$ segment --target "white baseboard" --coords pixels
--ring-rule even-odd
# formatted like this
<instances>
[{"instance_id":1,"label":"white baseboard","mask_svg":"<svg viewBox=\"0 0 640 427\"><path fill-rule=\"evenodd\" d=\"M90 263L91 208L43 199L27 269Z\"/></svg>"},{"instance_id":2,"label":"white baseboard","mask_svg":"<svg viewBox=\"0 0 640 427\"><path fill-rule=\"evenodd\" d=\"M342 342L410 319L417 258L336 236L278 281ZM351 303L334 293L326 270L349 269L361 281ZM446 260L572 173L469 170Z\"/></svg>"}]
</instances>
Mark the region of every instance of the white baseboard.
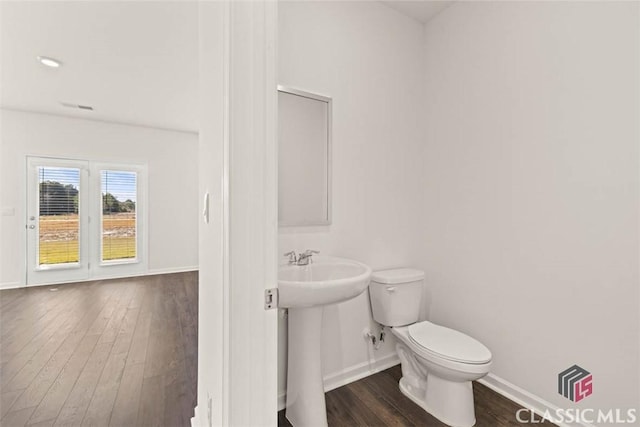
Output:
<instances>
[{"instance_id":1,"label":"white baseboard","mask_svg":"<svg viewBox=\"0 0 640 427\"><path fill-rule=\"evenodd\" d=\"M198 266L187 266L189 267L184 267L148 270L144 272L125 274L119 275L94 277L81 280L65 281L61 281L53 283L47 283L32 285L32 287L41 286L61 285L68 283L77 283L101 280L121 279L133 277L151 276L153 275L170 274L196 271L200 270ZM3 283L0 283L0 290L25 287L25 284L21 282L7 282Z\"/></svg>"},{"instance_id":2,"label":"white baseboard","mask_svg":"<svg viewBox=\"0 0 640 427\"><path fill-rule=\"evenodd\" d=\"M396 352L394 352L377 360L367 361L338 372L325 376L324 381L324 388L326 392L366 377L399 364L400 360Z\"/></svg>"},{"instance_id":3,"label":"white baseboard","mask_svg":"<svg viewBox=\"0 0 640 427\"><path fill-rule=\"evenodd\" d=\"M477 381L501 395L527 409L532 411L541 418L545 413L555 414L559 408L551 403L513 384L491 373L485 377ZM579 423L557 423L561 427L596 427L591 424Z\"/></svg>"},{"instance_id":4,"label":"white baseboard","mask_svg":"<svg viewBox=\"0 0 640 427\"><path fill-rule=\"evenodd\" d=\"M142 272L135 272L126 274L116 275L108 275L90 278L84 281L105 280L118 279L123 278L138 277L158 275L169 274L181 273L186 272L196 271L200 268L197 266L190 266L186 267L182 267L159 269L153 269Z\"/></svg>"},{"instance_id":5,"label":"white baseboard","mask_svg":"<svg viewBox=\"0 0 640 427\"><path fill-rule=\"evenodd\" d=\"M194 409L194 417L191 418L191 426L194 427L200 427L202 424L200 420L198 407L197 405Z\"/></svg>"},{"instance_id":6,"label":"white baseboard","mask_svg":"<svg viewBox=\"0 0 640 427\"><path fill-rule=\"evenodd\" d=\"M199 266L188 266L186 267L171 268L161 269L152 269L141 275L147 276L149 275L153 275L168 274L188 272L195 271L199 270Z\"/></svg>"},{"instance_id":7,"label":"white baseboard","mask_svg":"<svg viewBox=\"0 0 640 427\"><path fill-rule=\"evenodd\" d=\"M400 363L400 360L395 352L376 360L363 362L335 373L330 374L324 377L324 390L327 392L332 390L389 368ZM278 412L286 407L286 390L279 392L278 399Z\"/></svg>"},{"instance_id":8,"label":"white baseboard","mask_svg":"<svg viewBox=\"0 0 640 427\"><path fill-rule=\"evenodd\" d=\"M3 282L5 283L0 283L0 290L7 289L13 289L25 286L20 282Z\"/></svg>"}]
</instances>

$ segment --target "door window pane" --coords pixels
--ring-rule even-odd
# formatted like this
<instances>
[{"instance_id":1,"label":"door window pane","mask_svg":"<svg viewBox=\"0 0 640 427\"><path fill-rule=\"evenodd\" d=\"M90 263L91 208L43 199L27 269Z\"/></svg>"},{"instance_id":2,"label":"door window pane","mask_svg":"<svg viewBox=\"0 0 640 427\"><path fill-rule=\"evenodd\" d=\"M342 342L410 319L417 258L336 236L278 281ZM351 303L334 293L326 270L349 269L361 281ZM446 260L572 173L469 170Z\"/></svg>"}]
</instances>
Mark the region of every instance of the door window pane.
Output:
<instances>
[{"instance_id":1,"label":"door window pane","mask_svg":"<svg viewBox=\"0 0 640 427\"><path fill-rule=\"evenodd\" d=\"M102 170L101 175L102 209L102 242L101 247L102 261L135 260L137 256L137 219L136 215L137 193L137 172L127 171Z\"/></svg>"},{"instance_id":2,"label":"door window pane","mask_svg":"<svg viewBox=\"0 0 640 427\"><path fill-rule=\"evenodd\" d=\"M38 210L39 214L38 223L39 236L38 243L38 262L40 266L74 263L79 262L79 223L78 219L79 207L79 198L80 170L75 168L51 167L38 167Z\"/></svg>"}]
</instances>

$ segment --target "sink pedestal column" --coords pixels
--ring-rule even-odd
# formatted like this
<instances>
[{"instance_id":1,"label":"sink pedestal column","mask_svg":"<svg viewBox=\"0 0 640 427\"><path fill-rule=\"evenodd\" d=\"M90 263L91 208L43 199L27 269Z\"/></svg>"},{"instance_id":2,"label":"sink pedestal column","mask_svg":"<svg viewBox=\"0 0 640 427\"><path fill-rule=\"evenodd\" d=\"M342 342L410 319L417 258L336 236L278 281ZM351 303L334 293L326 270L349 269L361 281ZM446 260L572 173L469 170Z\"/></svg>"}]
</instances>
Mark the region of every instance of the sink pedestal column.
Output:
<instances>
[{"instance_id":1,"label":"sink pedestal column","mask_svg":"<svg viewBox=\"0 0 640 427\"><path fill-rule=\"evenodd\" d=\"M287 388L286 417L294 427L319 426L327 426L327 420L325 399L322 374L321 353L321 331L323 311L323 306L288 309L288 365Z\"/></svg>"}]
</instances>

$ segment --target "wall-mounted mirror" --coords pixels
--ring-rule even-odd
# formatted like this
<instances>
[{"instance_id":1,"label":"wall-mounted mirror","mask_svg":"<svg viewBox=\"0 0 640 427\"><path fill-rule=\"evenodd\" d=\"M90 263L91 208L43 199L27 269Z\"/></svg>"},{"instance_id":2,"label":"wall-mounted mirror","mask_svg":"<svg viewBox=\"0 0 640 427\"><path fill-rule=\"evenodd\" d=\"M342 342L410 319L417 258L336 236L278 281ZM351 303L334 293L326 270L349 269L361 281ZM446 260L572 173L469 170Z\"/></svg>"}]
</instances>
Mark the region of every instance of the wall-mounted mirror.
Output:
<instances>
[{"instance_id":1,"label":"wall-mounted mirror","mask_svg":"<svg viewBox=\"0 0 640 427\"><path fill-rule=\"evenodd\" d=\"M331 223L331 98L286 87L278 86L279 158L279 226L327 225Z\"/></svg>"}]
</instances>

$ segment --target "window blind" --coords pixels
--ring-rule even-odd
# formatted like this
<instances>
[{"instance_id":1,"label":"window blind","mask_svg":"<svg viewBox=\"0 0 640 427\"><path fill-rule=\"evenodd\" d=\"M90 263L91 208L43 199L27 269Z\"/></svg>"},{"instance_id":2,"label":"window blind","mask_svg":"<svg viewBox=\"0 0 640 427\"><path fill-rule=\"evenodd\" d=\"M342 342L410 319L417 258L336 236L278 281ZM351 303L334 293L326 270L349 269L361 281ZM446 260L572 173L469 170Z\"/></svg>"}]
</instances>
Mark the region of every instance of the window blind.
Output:
<instances>
[{"instance_id":1,"label":"window blind","mask_svg":"<svg viewBox=\"0 0 640 427\"><path fill-rule=\"evenodd\" d=\"M137 259L137 219L136 214L137 192L137 173L129 171L101 170L102 212L101 225L102 229L101 260L106 261Z\"/></svg>"},{"instance_id":2,"label":"window blind","mask_svg":"<svg viewBox=\"0 0 640 427\"><path fill-rule=\"evenodd\" d=\"M39 266L48 265L75 263L79 261L79 246L78 242L79 232L78 214L80 209L78 196L80 185L80 169L57 167L38 167L38 174L38 262Z\"/></svg>"}]
</instances>

